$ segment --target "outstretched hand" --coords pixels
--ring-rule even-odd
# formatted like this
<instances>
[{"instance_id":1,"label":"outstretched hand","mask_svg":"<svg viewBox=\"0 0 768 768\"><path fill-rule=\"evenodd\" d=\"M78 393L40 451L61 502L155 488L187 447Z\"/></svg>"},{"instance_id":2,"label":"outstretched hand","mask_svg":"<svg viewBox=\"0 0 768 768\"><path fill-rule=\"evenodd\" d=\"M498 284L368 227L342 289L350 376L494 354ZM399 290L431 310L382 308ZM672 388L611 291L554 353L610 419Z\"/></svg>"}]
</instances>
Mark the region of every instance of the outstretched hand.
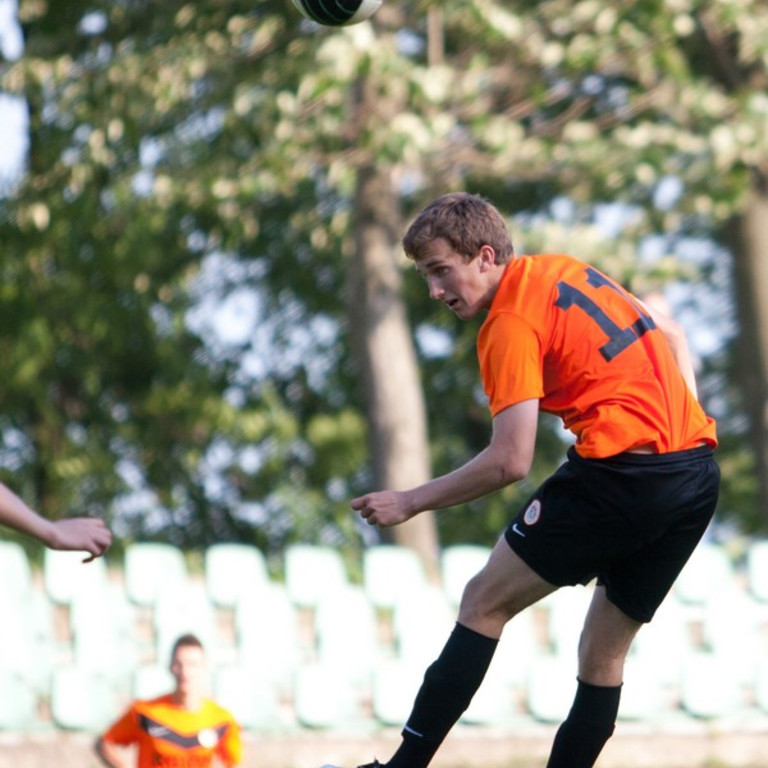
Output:
<instances>
[{"instance_id":1,"label":"outstretched hand","mask_svg":"<svg viewBox=\"0 0 768 768\"><path fill-rule=\"evenodd\" d=\"M360 514L361 518L370 524L385 527L393 526L404 522L413 516L406 493L393 491L380 491L366 494L351 501L351 507Z\"/></svg>"},{"instance_id":2,"label":"outstretched hand","mask_svg":"<svg viewBox=\"0 0 768 768\"><path fill-rule=\"evenodd\" d=\"M51 549L59 550L86 551L90 553L90 557L85 558L82 562L87 563L104 554L112 543L112 534L103 521L99 518L81 517L52 521L52 527L53 531L49 545Z\"/></svg>"}]
</instances>

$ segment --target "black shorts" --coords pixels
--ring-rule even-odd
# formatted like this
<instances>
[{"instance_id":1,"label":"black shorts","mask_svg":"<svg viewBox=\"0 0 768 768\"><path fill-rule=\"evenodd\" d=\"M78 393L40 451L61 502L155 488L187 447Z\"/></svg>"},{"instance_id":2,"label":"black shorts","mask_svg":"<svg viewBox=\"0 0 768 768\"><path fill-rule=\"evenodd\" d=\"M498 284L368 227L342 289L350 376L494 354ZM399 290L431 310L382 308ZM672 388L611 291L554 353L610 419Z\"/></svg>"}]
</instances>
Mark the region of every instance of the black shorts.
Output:
<instances>
[{"instance_id":1,"label":"black shorts","mask_svg":"<svg viewBox=\"0 0 768 768\"><path fill-rule=\"evenodd\" d=\"M705 531L714 513L719 490L720 472L709 446L664 454L622 454L606 459L583 459L572 447L568 452L568 459L530 498L519 515L505 531L505 537L511 548L546 581L558 586L585 584L595 578L606 587L608 599L631 618L645 623L651 619Z\"/></svg>"}]
</instances>

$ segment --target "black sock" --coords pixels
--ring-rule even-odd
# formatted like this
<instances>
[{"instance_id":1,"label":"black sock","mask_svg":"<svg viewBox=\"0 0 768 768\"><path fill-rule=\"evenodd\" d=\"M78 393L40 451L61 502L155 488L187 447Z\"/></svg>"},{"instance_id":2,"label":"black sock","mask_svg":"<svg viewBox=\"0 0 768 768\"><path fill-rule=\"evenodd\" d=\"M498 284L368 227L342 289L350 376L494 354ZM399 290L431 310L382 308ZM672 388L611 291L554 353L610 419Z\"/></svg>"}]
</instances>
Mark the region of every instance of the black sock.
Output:
<instances>
[{"instance_id":1,"label":"black sock","mask_svg":"<svg viewBox=\"0 0 768 768\"><path fill-rule=\"evenodd\" d=\"M422 685L416 697L413 709L402 732L403 742L394 755L387 763L387 768L425 768L428 764L451 728L469 705L473 696L481 684L497 646L499 640L487 637L457 623L439 657L426 671Z\"/></svg>"},{"instance_id":2,"label":"black sock","mask_svg":"<svg viewBox=\"0 0 768 768\"><path fill-rule=\"evenodd\" d=\"M618 711L621 690L621 686L607 687L590 685L579 680L574 702L567 718L559 728L554 741L547 768L592 768L601 750L613 732Z\"/></svg>"}]
</instances>

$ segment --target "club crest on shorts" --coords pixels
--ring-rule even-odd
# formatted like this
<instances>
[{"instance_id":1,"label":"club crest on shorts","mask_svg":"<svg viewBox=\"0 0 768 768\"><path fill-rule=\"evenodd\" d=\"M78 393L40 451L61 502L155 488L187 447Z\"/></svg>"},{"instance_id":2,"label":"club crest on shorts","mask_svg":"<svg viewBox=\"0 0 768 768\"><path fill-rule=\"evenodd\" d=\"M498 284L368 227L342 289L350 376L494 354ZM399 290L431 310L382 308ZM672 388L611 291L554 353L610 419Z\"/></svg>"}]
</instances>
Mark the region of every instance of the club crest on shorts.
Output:
<instances>
[{"instance_id":1,"label":"club crest on shorts","mask_svg":"<svg viewBox=\"0 0 768 768\"><path fill-rule=\"evenodd\" d=\"M528 525L533 525L539 521L541 513L541 501L535 498L526 509L523 516L523 521Z\"/></svg>"}]
</instances>

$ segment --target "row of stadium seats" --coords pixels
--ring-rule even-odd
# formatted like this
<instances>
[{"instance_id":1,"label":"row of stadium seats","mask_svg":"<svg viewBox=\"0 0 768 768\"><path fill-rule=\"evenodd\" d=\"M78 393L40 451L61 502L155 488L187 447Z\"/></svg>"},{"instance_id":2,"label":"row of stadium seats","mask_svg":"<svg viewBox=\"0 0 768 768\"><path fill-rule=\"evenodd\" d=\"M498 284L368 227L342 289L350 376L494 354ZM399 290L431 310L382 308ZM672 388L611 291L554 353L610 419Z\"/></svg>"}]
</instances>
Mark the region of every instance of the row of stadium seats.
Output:
<instances>
[{"instance_id":1,"label":"row of stadium seats","mask_svg":"<svg viewBox=\"0 0 768 768\"><path fill-rule=\"evenodd\" d=\"M54 727L93 731L102 727L133 697L151 696L170 687L166 660L173 640L182 632L197 632L210 652L212 693L249 729L318 728L369 728L403 723L425 667L439 651L452 625L463 585L484 563L489 550L474 546L450 547L443 552L441 586L429 584L413 552L394 546L377 546L365 551L360 585L352 582L336 549L296 544L285 552L281 579L271 578L261 551L245 545L219 544L206 551L202 573L191 573L181 551L164 544L136 544L127 548L122 568L109 568L100 560L83 567L80 554L47 551L40 573L33 571L19 546L0 543L0 569L5 587L0 599L4 621L0 629L0 730ZM741 567L736 569L719 545L701 544L654 622L640 632L629 660L621 717L669 724L676 718L768 718L768 593L765 542L756 542ZM464 718L467 723L510 725L530 719L547 722L563 718L574 690L576 643L591 589L560 590L537 607L515 618L505 631L490 674Z\"/></svg>"}]
</instances>

